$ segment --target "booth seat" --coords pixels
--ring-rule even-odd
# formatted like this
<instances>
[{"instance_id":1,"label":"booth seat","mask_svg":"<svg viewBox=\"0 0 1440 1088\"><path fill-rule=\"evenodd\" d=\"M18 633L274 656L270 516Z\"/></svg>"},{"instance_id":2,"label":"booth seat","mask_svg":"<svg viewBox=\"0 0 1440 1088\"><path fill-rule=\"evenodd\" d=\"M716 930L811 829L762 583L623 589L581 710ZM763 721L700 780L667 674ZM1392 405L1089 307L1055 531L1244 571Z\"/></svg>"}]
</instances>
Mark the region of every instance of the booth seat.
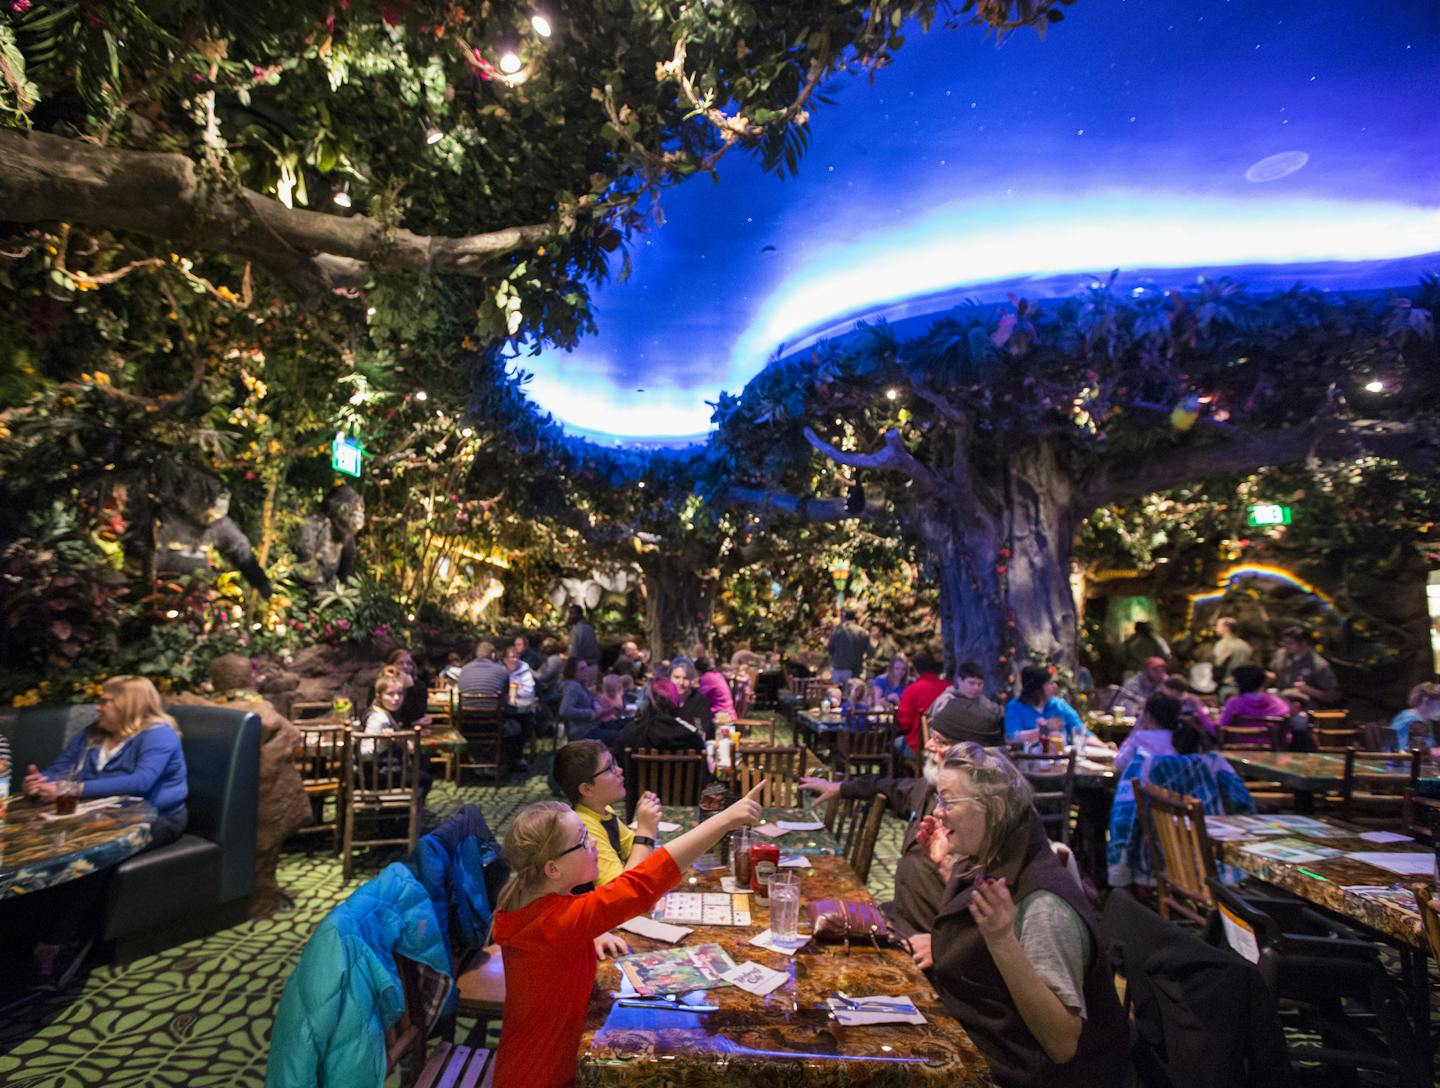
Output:
<instances>
[{"instance_id":1,"label":"booth seat","mask_svg":"<svg viewBox=\"0 0 1440 1088\"><path fill-rule=\"evenodd\" d=\"M119 958L129 959L243 920L247 915L254 884L259 777L260 719L255 713L208 706L167 706L180 727L189 785L187 832L174 843L136 855L117 866L111 881L105 914L104 940L115 942ZM16 791L29 763L45 768L58 757L70 736L94 719L94 707L37 707L21 709L11 730Z\"/></svg>"}]
</instances>

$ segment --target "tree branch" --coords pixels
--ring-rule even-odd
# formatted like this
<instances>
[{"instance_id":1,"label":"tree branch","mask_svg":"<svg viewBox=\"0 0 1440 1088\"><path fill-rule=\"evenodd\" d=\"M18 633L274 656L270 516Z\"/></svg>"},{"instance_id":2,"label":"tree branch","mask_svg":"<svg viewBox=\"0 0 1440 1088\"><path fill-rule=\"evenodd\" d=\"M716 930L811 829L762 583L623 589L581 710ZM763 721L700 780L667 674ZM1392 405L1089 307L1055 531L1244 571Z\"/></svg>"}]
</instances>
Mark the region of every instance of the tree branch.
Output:
<instances>
[{"instance_id":1,"label":"tree branch","mask_svg":"<svg viewBox=\"0 0 1440 1088\"><path fill-rule=\"evenodd\" d=\"M887 430L883 448L872 454L864 454L843 452L821 438L810 426L804 427L804 436L815 449L837 463L851 467L898 472L909 477L929 495L938 494L942 489L940 482L933 472L914 457L905 446L898 430Z\"/></svg>"},{"instance_id":2,"label":"tree branch","mask_svg":"<svg viewBox=\"0 0 1440 1088\"><path fill-rule=\"evenodd\" d=\"M845 498L820 499L761 489L731 486L718 498L721 503L748 507L758 512L796 516L812 522L826 522L850 520L881 521L891 517L892 513L888 508L868 506L859 514L848 512Z\"/></svg>"},{"instance_id":3,"label":"tree branch","mask_svg":"<svg viewBox=\"0 0 1440 1088\"><path fill-rule=\"evenodd\" d=\"M119 150L43 133L0 129L0 219L19 222L65 221L139 233L176 243L234 254L256 261L309 296L335 289L363 285L375 269L398 269L480 277L496 259L539 243L553 232L552 224L531 224L455 238L418 235L363 216L344 217L292 208L248 188L230 193L212 193L191 160L181 154Z\"/></svg>"},{"instance_id":4,"label":"tree branch","mask_svg":"<svg viewBox=\"0 0 1440 1088\"><path fill-rule=\"evenodd\" d=\"M1433 471L1440 462L1440 436L1416 425L1369 420L1342 422L1324 417L1303 425L1263 433L1239 432L1231 439L1202 445L1188 445L1141 457L1127 455L1109 460L1077 493L1076 511L1081 517L1103 505L1156 492L1221 473L1251 471L1265 466L1285 464L1317 456L1340 458L1362 452L1393 459L1419 470Z\"/></svg>"}]
</instances>

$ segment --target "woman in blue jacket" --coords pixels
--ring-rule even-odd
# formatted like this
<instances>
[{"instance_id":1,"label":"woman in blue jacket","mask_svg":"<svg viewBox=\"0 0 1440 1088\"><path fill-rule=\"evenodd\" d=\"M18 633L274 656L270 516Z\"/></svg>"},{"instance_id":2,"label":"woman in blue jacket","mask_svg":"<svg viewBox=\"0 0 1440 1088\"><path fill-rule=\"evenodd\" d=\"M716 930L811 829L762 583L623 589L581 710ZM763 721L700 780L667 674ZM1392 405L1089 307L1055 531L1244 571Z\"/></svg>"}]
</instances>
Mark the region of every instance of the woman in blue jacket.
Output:
<instances>
[{"instance_id":1,"label":"woman in blue jacket","mask_svg":"<svg viewBox=\"0 0 1440 1088\"><path fill-rule=\"evenodd\" d=\"M60 779L75 779L81 801L112 796L138 796L156 808L157 815L151 826L150 849L172 843L183 834L187 821L188 778L177 724L163 709L159 693L148 678L120 675L103 683L97 722L71 739L58 759L42 772L32 764L22 786L26 794L40 802L54 801ZM65 984L88 950L99 921L94 917L105 892L103 880L92 876L59 885L35 895L36 916L45 918L46 939L36 946L36 983L51 989Z\"/></svg>"}]
</instances>

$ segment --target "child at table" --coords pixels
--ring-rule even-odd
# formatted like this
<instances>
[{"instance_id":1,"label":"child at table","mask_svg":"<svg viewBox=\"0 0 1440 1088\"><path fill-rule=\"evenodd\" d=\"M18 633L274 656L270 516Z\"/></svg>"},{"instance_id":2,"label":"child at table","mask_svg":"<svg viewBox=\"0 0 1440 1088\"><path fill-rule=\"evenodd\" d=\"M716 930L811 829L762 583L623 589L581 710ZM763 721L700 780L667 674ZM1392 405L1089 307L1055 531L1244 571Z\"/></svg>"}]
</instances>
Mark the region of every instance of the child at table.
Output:
<instances>
[{"instance_id":1,"label":"child at table","mask_svg":"<svg viewBox=\"0 0 1440 1088\"><path fill-rule=\"evenodd\" d=\"M592 892L573 896L570 889L597 879L597 848L579 815L561 802L540 802L527 807L515 819L505 837L503 853L514 874L499 896L492 937L503 951L506 994L501 1035L495 1061L494 1088L564 1088L576 1082L576 1063L588 1003L596 978L595 938L623 922L647 911L680 880L682 871L713 846L730 830L759 823L761 783L733 805L651 853L641 864Z\"/></svg>"}]
</instances>

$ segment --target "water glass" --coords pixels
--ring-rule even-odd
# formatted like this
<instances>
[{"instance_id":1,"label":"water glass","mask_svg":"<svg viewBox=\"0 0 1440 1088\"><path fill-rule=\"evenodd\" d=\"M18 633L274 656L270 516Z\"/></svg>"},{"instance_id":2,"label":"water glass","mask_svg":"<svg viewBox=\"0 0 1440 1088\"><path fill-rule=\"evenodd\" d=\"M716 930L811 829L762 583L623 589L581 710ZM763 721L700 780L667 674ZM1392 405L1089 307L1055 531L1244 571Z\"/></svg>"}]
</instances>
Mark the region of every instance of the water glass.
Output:
<instances>
[{"instance_id":1,"label":"water glass","mask_svg":"<svg viewBox=\"0 0 1440 1088\"><path fill-rule=\"evenodd\" d=\"M798 933L801 873L792 870L777 869L769 881L769 895L770 927L775 944L787 947L797 947L802 941Z\"/></svg>"}]
</instances>

